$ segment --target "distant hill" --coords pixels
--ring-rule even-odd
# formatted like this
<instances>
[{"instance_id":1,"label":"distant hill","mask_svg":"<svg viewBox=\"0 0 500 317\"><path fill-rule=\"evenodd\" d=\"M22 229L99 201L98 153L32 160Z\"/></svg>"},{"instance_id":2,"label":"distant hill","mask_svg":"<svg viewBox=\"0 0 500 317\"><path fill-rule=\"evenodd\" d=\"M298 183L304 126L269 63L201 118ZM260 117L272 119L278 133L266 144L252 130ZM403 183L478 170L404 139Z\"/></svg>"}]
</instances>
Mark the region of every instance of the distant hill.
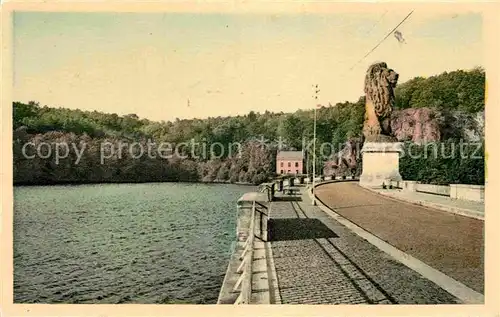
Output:
<instances>
[{"instance_id":1,"label":"distant hill","mask_svg":"<svg viewBox=\"0 0 500 317\"><path fill-rule=\"evenodd\" d=\"M484 69L478 67L471 70L459 70L451 72L445 72L441 74L427 78L417 77L410 80L396 87L395 95L396 99L396 103L395 107L399 109L427 107L450 111L455 110L467 113L476 113L484 110L485 90L485 74Z\"/></svg>"},{"instance_id":2,"label":"distant hill","mask_svg":"<svg viewBox=\"0 0 500 317\"><path fill-rule=\"evenodd\" d=\"M139 118L134 114L122 116L94 111L93 112L43 106L36 102L23 103L14 101L13 108L15 182L20 183L56 183L60 181L75 182L177 180L200 181L227 181L258 182L269 177L274 169L274 156L279 142L285 148L302 149L303 139L312 140L313 130L313 110L299 110L293 113L259 113L251 112L245 115L230 117L215 117L204 119L187 119L164 122L158 122ZM481 127L476 125L470 129L472 120L477 121L477 113L484 112L484 95L485 73L481 67L466 71L459 70L427 78L417 77L399 85L396 89L396 111L404 140L415 141L414 132L405 121L407 117L416 122L427 118L423 113L439 121L437 126L430 124L435 130L421 135L439 135L438 139L442 141L462 137L465 125L470 133L477 136ZM104 142L113 143L139 141L146 144L147 140L154 142L168 142L173 145L192 140L205 143L207 147L217 143L223 145L216 158L202 155L199 149L195 153L185 152L188 157L183 160L144 159L140 160L129 157L112 160L114 168L104 168L100 162L99 153L100 145ZM364 96L355 101L325 105L318 110L317 133L317 143L332 143L334 148L326 149L336 153L347 140L361 136L364 111ZM57 141L89 143L84 161L77 167L68 163L55 165L53 159L24 159L21 151L23 142ZM245 158L240 160L229 154L229 146L241 142ZM259 149L257 139L269 140L267 148ZM423 108L417 111L409 108Z\"/></svg>"}]
</instances>

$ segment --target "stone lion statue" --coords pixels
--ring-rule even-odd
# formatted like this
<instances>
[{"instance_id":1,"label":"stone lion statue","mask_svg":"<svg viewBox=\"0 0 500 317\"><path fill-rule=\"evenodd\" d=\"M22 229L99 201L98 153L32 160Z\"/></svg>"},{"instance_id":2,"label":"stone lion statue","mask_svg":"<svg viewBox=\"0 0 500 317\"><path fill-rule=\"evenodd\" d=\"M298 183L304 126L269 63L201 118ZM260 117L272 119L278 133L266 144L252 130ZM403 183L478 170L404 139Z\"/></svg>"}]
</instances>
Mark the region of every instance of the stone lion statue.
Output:
<instances>
[{"instance_id":1,"label":"stone lion statue","mask_svg":"<svg viewBox=\"0 0 500 317\"><path fill-rule=\"evenodd\" d=\"M365 119L363 129L364 140L370 142L391 142L396 139L392 136L390 120L394 103L394 88L396 87L399 75L393 70L388 68L386 62L380 62L374 64L369 67L366 74L364 91L366 95L365 106Z\"/></svg>"}]
</instances>

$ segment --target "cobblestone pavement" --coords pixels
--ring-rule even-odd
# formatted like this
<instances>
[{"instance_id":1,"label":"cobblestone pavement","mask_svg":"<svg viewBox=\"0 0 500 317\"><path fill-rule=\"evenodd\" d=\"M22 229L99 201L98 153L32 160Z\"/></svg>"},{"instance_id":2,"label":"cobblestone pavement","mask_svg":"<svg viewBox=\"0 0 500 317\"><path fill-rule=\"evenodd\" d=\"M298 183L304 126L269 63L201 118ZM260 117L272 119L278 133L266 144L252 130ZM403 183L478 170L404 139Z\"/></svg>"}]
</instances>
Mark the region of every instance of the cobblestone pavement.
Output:
<instances>
[{"instance_id":1,"label":"cobblestone pavement","mask_svg":"<svg viewBox=\"0 0 500 317\"><path fill-rule=\"evenodd\" d=\"M302 201L283 201L273 202L271 206L269 227L273 255L282 304L451 304L459 302L456 298L422 276L398 262L327 215L317 207L311 206L309 198L302 194Z\"/></svg>"},{"instance_id":2,"label":"cobblestone pavement","mask_svg":"<svg viewBox=\"0 0 500 317\"><path fill-rule=\"evenodd\" d=\"M484 221L391 199L360 187L356 182L342 182L322 185L316 189L316 194L323 203L333 209L339 214L383 240L390 244L473 289L480 293L484 293Z\"/></svg>"}]
</instances>

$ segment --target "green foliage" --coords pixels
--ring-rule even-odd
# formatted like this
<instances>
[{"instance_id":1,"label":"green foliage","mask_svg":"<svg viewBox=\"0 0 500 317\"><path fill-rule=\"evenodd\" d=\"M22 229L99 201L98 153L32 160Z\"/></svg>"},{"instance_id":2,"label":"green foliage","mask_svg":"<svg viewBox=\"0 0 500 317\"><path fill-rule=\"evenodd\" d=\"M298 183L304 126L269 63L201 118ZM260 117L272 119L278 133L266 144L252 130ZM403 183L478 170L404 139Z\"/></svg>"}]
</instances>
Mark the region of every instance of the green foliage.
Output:
<instances>
[{"instance_id":1,"label":"green foliage","mask_svg":"<svg viewBox=\"0 0 500 317\"><path fill-rule=\"evenodd\" d=\"M428 107L440 109L457 110L472 113L484 110L485 76L484 69L478 67L469 71L459 70L430 77L426 79L419 77L410 80L396 87L395 94L396 99L395 108L401 109L410 108Z\"/></svg>"},{"instance_id":2,"label":"green foliage","mask_svg":"<svg viewBox=\"0 0 500 317\"><path fill-rule=\"evenodd\" d=\"M452 184L484 184L484 143L462 143L451 141L435 143L429 143L425 145L418 145L411 143L405 143L405 149L404 154L400 160L400 172L404 180L413 180L425 183L441 185Z\"/></svg>"},{"instance_id":3,"label":"green foliage","mask_svg":"<svg viewBox=\"0 0 500 317\"><path fill-rule=\"evenodd\" d=\"M27 134L23 137L25 142L41 139L54 140L72 140L88 144L86 162L77 167L61 167L43 160L27 162L22 158L20 144L14 144L14 159L15 181L27 183L69 181L191 181L259 182L270 177L275 171L277 144L285 145L282 149L304 150L309 158L313 157L313 146L304 147L303 141L310 145L313 137L314 110L299 110L294 113L257 113L252 111L248 115L232 117L212 117L205 119L185 119L166 122L156 122L138 118L136 114L121 115L41 106L36 102L23 103L13 102L13 129ZM443 114L458 110L470 113L484 110L484 91L485 75L483 69L477 68L469 71L460 70L431 77L427 79L418 77L401 84L396 88L396 108L425 107L437 107ZM364 96L357 101L332 104L317 109L317 119L316 144L331 143L333 148L316 147L317 167L320 173L323 165L321 159L329 154L320 150L337 152L346 140L361 136L365 103ZM221 158L213 158L201 155L203 151L199 147L183 161L155 159L136 160L126 156L119 160L113 161L106 168L99 165L99 146L103 140L115 144L125 141L135 141L146 142L147 139L153 142L167 142L173 145L192 141L205 143L208 148L217 142L223 146ZM402 168L411 178L440 182L453 178L472 182L479 181L481 172L476 173L471 170L483 168L477 161L460 162L461 172L452 176L444 175L442 169L445 163L411 162L405 161ZM242 143L242 157L237 159L229 150L234 143ZM449 124L444 134L445 139L455 137L457 122ZM254 140L266 140L268 147L264 150L259 150ZM312 172L312 159L308 159L306 170Z\"/></svg>"}]
</instances>

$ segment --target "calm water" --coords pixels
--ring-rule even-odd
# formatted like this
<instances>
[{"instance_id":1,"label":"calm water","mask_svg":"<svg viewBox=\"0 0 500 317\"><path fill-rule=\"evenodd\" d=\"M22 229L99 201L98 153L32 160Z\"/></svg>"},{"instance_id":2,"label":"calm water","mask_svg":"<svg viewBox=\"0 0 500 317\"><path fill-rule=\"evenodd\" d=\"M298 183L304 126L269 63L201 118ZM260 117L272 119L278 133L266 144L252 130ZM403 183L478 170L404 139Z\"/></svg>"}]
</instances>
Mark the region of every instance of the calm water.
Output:
<instances>
[{"instance_id":1,"label":"calm water","mask_svg":"<svg viewBox=\"0 0 500 317\"><path fill-rule=\"evenodd\" d=\"M175 302L198 303L215 303L223 280L235 235L236 200L244 193L256 189L248 186L157 183L153 184L112 184L73 186L16 187L14 193L14 302L39 303L166 303Z\"/></svg>"}]
</instances>

